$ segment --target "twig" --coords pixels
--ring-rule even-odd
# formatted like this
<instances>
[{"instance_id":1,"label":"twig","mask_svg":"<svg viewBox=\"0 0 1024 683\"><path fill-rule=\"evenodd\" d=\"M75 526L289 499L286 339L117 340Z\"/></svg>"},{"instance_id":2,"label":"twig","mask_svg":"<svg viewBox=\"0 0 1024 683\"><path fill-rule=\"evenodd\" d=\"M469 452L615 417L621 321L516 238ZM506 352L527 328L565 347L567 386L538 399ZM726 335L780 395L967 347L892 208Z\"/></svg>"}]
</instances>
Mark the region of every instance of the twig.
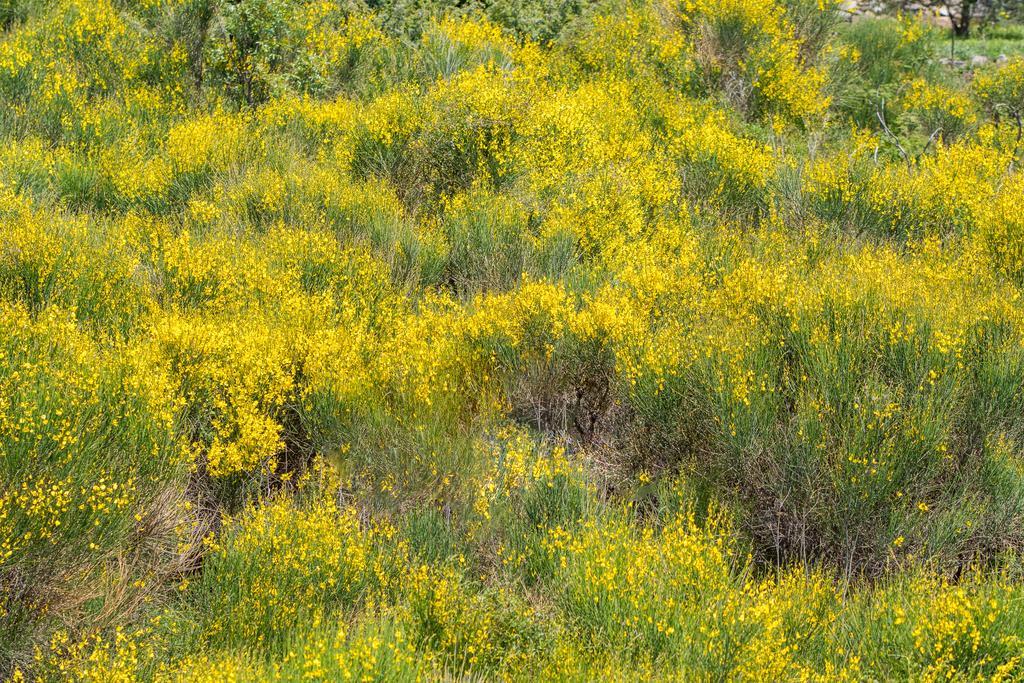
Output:
<instances>
[{"instance_id":1,"label":"twig","mask_svg":"<svg viewBox=\"0 0 1024 683\"><path fill-rule=\"evenodd\" d=\"M882 100L880 109L876 109L876 115L884 131L887 135L893 141L905 162L910 163L910 160L907 153L895 135L890 129L886 122L883 112L885 105L885 101Z\"/></svg>"},{"instance_id":2,"label":"twig","mask_svg":"<svg viewBox=\"0 0 1024 683\"><path fill-rule=\"evenodd\" d=\"M920 156L924 156L927 152L929 148L936 139L937 137L942 131L941 127L934 130L921 152Z\"/></svg>"}]
</instances>

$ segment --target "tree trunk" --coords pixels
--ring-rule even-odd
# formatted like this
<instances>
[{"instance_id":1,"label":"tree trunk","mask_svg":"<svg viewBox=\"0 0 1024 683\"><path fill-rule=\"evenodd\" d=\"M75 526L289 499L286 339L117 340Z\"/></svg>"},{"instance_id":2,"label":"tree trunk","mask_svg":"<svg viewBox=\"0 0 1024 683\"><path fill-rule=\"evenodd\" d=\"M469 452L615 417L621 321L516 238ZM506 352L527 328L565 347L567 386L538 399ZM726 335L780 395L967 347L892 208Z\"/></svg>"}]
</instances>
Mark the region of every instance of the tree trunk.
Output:
<instances>
[{"instance_id":1,"label":"tree trunk","mask_svg":"<svg viewBox=\"0 0 1024 683\"><path fill-rule=\"evenodd\" d=\"M954 35L959 38L964 39L969 37L970 25L970 20L968 17L964 17L958 22L952 22Z\"/></svg>"},{"instance_id":2,"label":"tree trunk","mask_svg":"<svg viewBox=\"0 0 1024 683\"><path fill-rule=\"evenodd\" d=\"M971 20L976 0L962 0L959 4L959 12L955 12L953 8L948 5L950 14L950 21L952 25L954 35L959 38L969 38Z\"/></svg>"}]
</instances>

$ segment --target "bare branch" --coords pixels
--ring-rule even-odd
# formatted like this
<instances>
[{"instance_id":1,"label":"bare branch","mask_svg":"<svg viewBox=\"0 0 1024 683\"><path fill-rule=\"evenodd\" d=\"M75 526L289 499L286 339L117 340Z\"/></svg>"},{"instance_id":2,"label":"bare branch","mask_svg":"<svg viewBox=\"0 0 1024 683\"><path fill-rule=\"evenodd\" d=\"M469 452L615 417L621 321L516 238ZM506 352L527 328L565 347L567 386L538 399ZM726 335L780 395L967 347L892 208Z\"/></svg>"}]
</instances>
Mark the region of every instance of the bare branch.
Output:
<instances>
[{"instance_id":1,"label":"bare branch","mask_svg":"<svg viewBox=\"0 0 1024 683\"><path fill-rule=\"evenodd\" d=\"M882 100L880 108L876 110L876 115L886 135L891 139L898 149L902 158L905 162L910 163L910 160L906 151L895 135L888 126L883 113L886 101Z\"/></svg>"},{"instance_id":2,"label":"bare branch","mask_svg":"<svg viewBox=\"0 0 1024 683\"><path fill-rule=\"evenodd\" d=\"M940 128L936 128L930 136L923 149L920 156L924 156L927 152L929 148L935 141L942 131L941 126Z\"/></svg>"}]
</instances>

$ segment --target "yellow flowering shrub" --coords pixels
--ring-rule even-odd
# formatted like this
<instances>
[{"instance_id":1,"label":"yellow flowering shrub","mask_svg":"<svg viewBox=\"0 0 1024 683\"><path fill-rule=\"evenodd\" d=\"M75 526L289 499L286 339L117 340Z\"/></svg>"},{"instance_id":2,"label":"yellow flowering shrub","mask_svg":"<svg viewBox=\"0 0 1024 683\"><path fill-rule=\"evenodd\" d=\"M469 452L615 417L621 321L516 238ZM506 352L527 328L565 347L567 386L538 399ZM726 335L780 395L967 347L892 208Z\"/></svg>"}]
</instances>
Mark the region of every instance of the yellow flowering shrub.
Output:
<instances>
[{"instance_id":1,"label":"yellow flowering shrub","mask_svg":"<svg viewBox=\"0 0 1024 683\"><path fill-rule=\"evenodd\" d=\"M250 139L244 117L223 112L216 112L203 116L191 118L169 128L164 145L165 154L175 174L189 175L227 171L231 165L242 161L248 153L247 144Z\"/></svg>"},{"instance_id":2,"label":"yellow flowering shrub","mask_svg":"<svg viewBox=\"0 0 1024 683\"><path fill-rule=\"evenodd\" d=\"M973 88L981 102L987 107L997 113L1005 113L1011 115L1020 114L1024 106L1024 60L1018 57L1008 61L1004 65L980 72L972 83Z\"/></svg>"},{"instance_id":3,"label":"yellow flowering shrub","mask_svg":"<svg viewBox=\"0 0 1024 683\"><path fill-rule=\"evenodd\" d=\"M931 84L920 78L913 81L903 101L903 107L915 120L921 132L931 138L937 137L948 142L954 141L967 133L974 124L976 120L971 99L965 94L946 87Z\"/></svg>"},{"instance_id":4,"label":"yellow flowering shrub","mask_svg":"<svg viewBox=\"0 0 1024 683\"><path fill-rule=\"evenodd\" d=\"M630 5L622 11L598 15L582 29L586 33L571 44L572 55L584 68L605 71L629 78L663 78L680 85L689 85L694 67L694 60L690 44L680 32L662 19L658 5Z\"/></svg>"},{"instance_id":5,"label":"yellow flowering shrub","mask_svg":"<svg viewBox=\"0 0 1024 683\"><path fill-rule=\"evenodd\" d=\"M326 500L305 511L296 510L287 500L279 500L260 509L215 544L207 561L203 585L197 587L195 599L200 601L207 618L202 636L221 643L249 644L259 647L270 647L266 639L280 638L296 625L311 620L321 622L359 598L363 588L372 578L371 540L360 528L355 509L340 509ZM223 580L235 586L231 593L221 592L217 587Z\"/></svg>"},{"instance_id":6,"label":"yellow flowering shrub","mask_svg":"<svg viewBox=\"0 0 1024 683\"><path fill-rule=\"evenodd\" d=\"M915 17L862 19L842 26L833 0L668 0L436 2L317 0L0 0L0 678L16 681L387 680L1014 680L1022 676L1021 550L1024 546L1024 227L1018 131L1020 59L961 72L939 61L933 32Z\"/></svg>"},{"instance_id":7,"label":"yellow flowering shrub","mask_svg":"<svg viewBox=\"0 0 1024 683\"><path fill-rule=\"evenodd\" d=\"M164 488L180 485L185 467L174 441L173 387L166 377L144 363L138 352L100 346L80 330L71 314L51 306L33 316L24 306L3 305L0 315L5 340L0 352L2 396L0 403L0 527L0 615L9 625L48 619L48 614L82 590L95 591L101 567L130 543L141 557L174 539L174 530L162 524ZM5 631L14 645L17 630ZM123 561L122 568L126 572L135 562ZM153 563L151 571L163 571L160 563Z\"/></svg>"},{"instance_id":8,"label":"yellow flowering shrub","mask_svg":"<svg viewBox=\"0 0 1024 683\"><path fill-rule=\"evenodd\" d=\"M906 237L918 238L928 235L968 234L981 225L983 213L998 191L1010 158L1009 154L982 144L963 142L945 145L940 141L934 153L919 159L914 164L894 164L883 166L868 166L862 152L853 158L838 157L817 161L806 169L804 180L806 190L816 203L815 208L826 218L841 218L856 223L859 229Z\"/></svg>"},{"instance_id":9,"label":"yellow flowering shrub","mask_svg":"<svg viewBox=\"0 0 1024 683\"><path fill-rule=\"evenodd\" d=\"M240 328L233 328L226 322L184 317L167 318L155 331L156 339L170 374L178 380L183 404L185 427L197 455L211 474L217 476L252 471L265 464L283 448L278 414L293 388L287 343L278 332L265 325L259 338L253 335L252 321L247 321L248 333L241 343Z\"/></svg>"},{"instance_id":10,"label":"yellow flowering shrub","mask_svg":"<svg viewBox=\"0 0 1024 683\"><path fill-rule=\"evenodd\" d=\"M692 187L690 191L698 202L708 202L724 207L740 209L746 205L759 205L764 203L764 195L774 171L774 161L769 150L765 146L731 133L728 118L720 110L703 111L692 103L683 102L671 107L667 114L668 142L669 150L683 160L684 182Z\"/></svg>"},{"instance_id":11,"label":"yellow flowering shrub","mask_svg":"<svg viewBox=\"0 0 1024 683\"><path fill-rule=\"evenodd\" d=\"M734 550L718 535L726 529L699 529L692 518L681 517L671 520L660 530L646 529L635 531L622 521L611 520L570 533L557 528L551 531L547 545L556 566L552 582L569 620L602 643L610 642L635 657L652 662L680 662L680 670L699 677L732 671L741 676L791 677L801 674L795 658L798 640L787 644L782 613L759 603L760 587L744 585L732 572Z\"/></svg>"},{"instance_id":12,"label":"yellow flowering shrub","mask_svg":"<svg viewBox=\"0 0 1024 683\"><path fill-rule=\"evenodd\" d=\"M110 637L95 633L90 639L73 641L66 632L60 632L52 639L46 652L36 652L36 658L42 665L40 669L54 679L71 678L89 682L110 681L129 683L136 680L136 670L146 659L146 646L143 638L138 634L117 629ZM15 681L22 675L19 670L15 675Z\"/></svg>"},{"instance_id":13,"label":"yellow flowering shrub","mask_svg":"<svg viewBox=\"0 0 1024 683\"><path fill-rule=\"evenodd\" d=\"M995 196L981 208L976 232L979 240L992 260L994 268L1019 284L1024 270L1024 226L1021 221L1021 196L1022 182L1019 177L1013 177L1005 182Z\"/></svg>"},{"instance_id":14,"label":"yellow flowering shrub","mask_svg":"<svg viewBox=\"0 0 1024 683\"><path fill-rule=\"evenodd\" d=\"M828 105L828 100L822 93L825 77L816 67L805 65L800 57L800 43L794 33L781 3L746 0L713 0L707 3L683 0L676 10L683 29L699 37L694 41L698 47L696 58L699 74L708 90L723 89L744 112L755 116L776 114L789 118L797 119L819 115ZM730 80L736 83L737 91L729 92Z\"/></svg>"},{"instance_id":15,"label":"yellow flowering shrub","mask_svg":"<svg viewBox=\"0 0 1024 683\"><path fill-rule=\"evenodd\" d=\"M862 635L861 666L868 671L878 664L877 645L886 642L899 642L908 656L895 672L931 678L977 677L992 680L1010 680L1019 675L1021 666L1018 595L1019 588L1002 580L982 581L975 575L968 576L958 585L925 575L908 577L905 582L873 595L858 596L846 629L871 620L875 624Z\"/></svg>"}]
</instances>

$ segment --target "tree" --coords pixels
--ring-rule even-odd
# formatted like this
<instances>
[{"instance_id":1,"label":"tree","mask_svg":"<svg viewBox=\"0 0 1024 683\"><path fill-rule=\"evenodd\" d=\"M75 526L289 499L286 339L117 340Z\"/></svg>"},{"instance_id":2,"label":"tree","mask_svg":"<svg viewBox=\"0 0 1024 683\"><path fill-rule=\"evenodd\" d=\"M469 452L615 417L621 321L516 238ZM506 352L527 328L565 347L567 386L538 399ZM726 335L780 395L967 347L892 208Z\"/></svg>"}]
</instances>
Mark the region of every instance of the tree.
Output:
<instances>
[{"instance_id":1,"label":"tree","mask_svg":"<svg viewBox=\"0 0 1024 683\"><path fill-rule=\"evenodd\" d=\"M954 1L944 0L943 3L949 13L949 18L952 25L953 32L956 37L965 38L969 36L972 17L978 3L977 0L962 0Z\"/></svg>"},{"instance_id":2,"label":"tree","mask_svg":"<svg viewBox=\"0 0 1024 683\"><path fill-rule=\"evenodd\" d=\"M1000 3L1004 0L898 0L889 4L902 11L922 10L934 12L945 10L949 19L954 37L965 38L969 36L972 20L977 16L990 13L985 10Z\"/></svg>"}]
</instances>

